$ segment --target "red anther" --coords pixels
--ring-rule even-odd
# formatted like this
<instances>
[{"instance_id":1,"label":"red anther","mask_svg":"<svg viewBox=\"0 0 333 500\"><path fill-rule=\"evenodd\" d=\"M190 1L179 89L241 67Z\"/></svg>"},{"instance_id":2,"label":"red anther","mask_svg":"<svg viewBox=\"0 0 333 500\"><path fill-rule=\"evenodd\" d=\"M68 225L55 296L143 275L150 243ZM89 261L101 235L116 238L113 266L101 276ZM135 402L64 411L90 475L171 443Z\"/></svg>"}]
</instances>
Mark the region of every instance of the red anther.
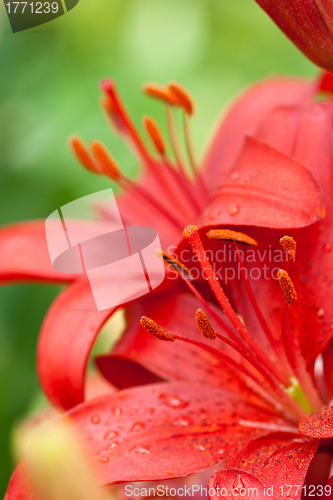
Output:
<instances>
[{"instance_id":1,"label":"red anther","mask_svg":"<svg viewBox=\"0 0 333 500\"><path fill-rule=\"evenodd\" d=\"M81 165L91 172L98 175L102 173L93 159L90 155L87 148L82 140L78 136L74 136L69 139L69 143L73 153Z\"/></svg>"},{"instance_id":2,"label":"red anther","mask_svg":"<svg viewBox=\"0 0 333 500\"><path fill-rule=\"evenodd\" d=\"M182 86L176 82L170 82L168 88L171 94L174 98L178 106L183 108L186 113L190 115L194 114L194 101L192 97L188 91Z\"/></svg>"},{"instance_id":3,"label":"red anther","mask_svg":"<svg viewBox=\"0 0 333 500\"><path fill-rule=\"evenodd\" d=\"M95 141L91 143L91 147L93 154L101 169L104 174L116 182L122 179L121 171L118 165L115 161L111 156L107 150L100 142Z\"/></svg>"}]
</instances>

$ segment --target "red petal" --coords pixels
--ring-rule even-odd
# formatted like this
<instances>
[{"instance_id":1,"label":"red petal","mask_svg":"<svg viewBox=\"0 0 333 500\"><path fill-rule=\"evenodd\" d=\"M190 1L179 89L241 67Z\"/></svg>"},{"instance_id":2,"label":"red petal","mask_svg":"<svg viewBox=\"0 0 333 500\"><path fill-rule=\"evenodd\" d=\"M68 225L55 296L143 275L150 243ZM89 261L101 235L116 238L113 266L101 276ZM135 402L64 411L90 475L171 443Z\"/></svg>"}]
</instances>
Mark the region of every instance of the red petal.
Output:
<instances>
[{"instance_id":1,"label":"red petal","mask_svg":"<svg viewBox=\"0 0 333 500\"><path fill-rule=\"evenodd\" d=\"M207 185L212 192L223 183L227 181L229 173L243 146L245 137L249 135L255 135L259 125L277 108L283 106L303 106L308 102L310 102L315 91L315 85L310 81L279 77L258 83L241 95L219 127L213 139L204 162L204 170Z\"/></svg>"},{"instance_id":2,"label":"red petal","mask_svg":"<svg viewBox=\"0 0 333 500\"><path fill-rule=\"evenodd\" d=\"M312 61L319 66L331 71L333 70L333 8L331 0L255 0L268 14L273 20L295 45Z\"/></svg>"},{"instance_id":3,"label":"red petal","mask_svg":"<svg viewBox=\"0 0 333 500\"><path fill-rule=\"evenodd\" d=\"M253 496L259 500L264 500L266 497L266 492L262 483L254 475L239 469L229 469L222 471L216 471L211 477L208 482L209 496L211 500L219 500L222 498L234 498L240 496L247 500L253 499ZM270 498L274 500L274 496Z\"/></svg>"},{"instance_id":4,"label":"red petal","mask_svg":"<svg viewBox=\"0 0 333 500\"><path fill-rule=\"evenodd\" d=\"M299 431L304 435L309 437L318 438L333 438L333 409L331 408L324 407L320 413L313 414L304 416L299 423Z\"/></svg>"},{"instance_id":5,"label":"red petal","mask_svg":"<svg viewBox=\"0 0 333 500\"><path fill-rule=\"evenodd\" d=\"M243 446L252 439L268 434L269 430L246 427L238 424L240 414L260 421L279 421L273 415L238 399L231 392L221 389L211 389L207 391L205 385L200 385L181 383L167 383L130 389L96 399L75 407L62 418L72 420L80 437L89 460L93 462L102 484L127 481L154 480L187 475L193 472L205 469L223 460L229 452ZM7 500L27 498L20 494L20 465L11 481L7 495Z\"/></svg>"},{"instance_id":6,"label":"red petal","mask_svg":"<svg viewBox=\"0 0 333 500\"><path fill-rule=\"evenodd\" d=\"M115 309L109 309L101 311L97 311L90 286L88 281L81 281L70 286L58 296L52 305L44 321L39 339L37 361L39 378L43 389L50 401L56 406L64 409L68 409L84 400L84 380L87 362L91 348L102 326Z\"/></svg>"},{"instance_id":7,"label":"red petal","mask_svg":"<svg viewBox=\"0 0 333 500\"><path fill-rule=\"evenodd\" d=\"M322 218L325 214L322 196L315 180L311 174L304 166L273 148L253 138L247 138L241 154L230 174L229 181L221 186L211 202L200 222L201 225L218 225L223 224L252 225L275 228L284 228L303 227L311 224Z\"/></svg>"},{"instance_id":8,"label":"red petal","mask_svg":"<svg viewBox=\"0 0 333 500\"><path fill-rule=\"evenodd\" d=\"M65 274L55 271L52 267L47 246L44 220L31 222L21 223L5 227L0 230L0 281L19 280L45 280L59 282L67 282L79 279L81 274Z\"/></svg>"},{"instance_id":9,"label":"red petal","mask_svg":"<svg viewBox=\"0 0 333 500\"><path fill-rule=\"evenodd\" d=\"M302 487L309 466L319 445L319 440L309 440L306 438L293 438L287 435L284 436L280 434L261 438L251 442L230 459L227 461L227 468L238 468L251 473L260 478L260 481L267 487L273 487L272 492L276 498L292 498L299 499L302 492ZM287 485L293 486L288 493Z\"/></svg>"}]
</instances>

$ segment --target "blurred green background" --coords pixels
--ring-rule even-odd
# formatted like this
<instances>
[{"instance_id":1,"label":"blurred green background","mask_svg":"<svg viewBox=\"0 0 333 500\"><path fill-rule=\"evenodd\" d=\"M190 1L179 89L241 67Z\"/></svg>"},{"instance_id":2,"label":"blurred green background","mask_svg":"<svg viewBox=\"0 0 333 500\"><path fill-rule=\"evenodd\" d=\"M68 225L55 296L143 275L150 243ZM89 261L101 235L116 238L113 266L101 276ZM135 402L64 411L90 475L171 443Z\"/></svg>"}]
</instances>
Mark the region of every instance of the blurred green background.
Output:
<instances>
[{"instance_id":1,"label":"blurred green background","mask_svg":"<svg viewBox=\"0 0 333 500\"><path fill-rule=\"evenodd\" d=\"M111 134L99 107L99 80L109 75L115 78L125 102L140 128L142 115L149 114L163 124L163 111L161 106L143 96L139 89L144 81L166 82L171 79L178 80L190 90L197 102L197 114L193 126L197 154L201 152L220 109L243 87L260 78L276 73L314 75L317 69L299 53L252 0L80 0L78 6L66 15L40 27L15 34L11 32L4 5L0 4L0 163L0 221L2 225L25 219L45 218L58 207L81 196L109 187L108 181L92 176L78 166L68 150L67 139L70 134L77 133L87 141L98 138L104 142L125 171L134 175L138 167L120 140ZM24 284L0 287L0 495L4 493L13 465L10 450L10 431L16 420L25 414L39 388L34 366L36 342L43 316L60 287Z\"/></svg>"}]
</instances>

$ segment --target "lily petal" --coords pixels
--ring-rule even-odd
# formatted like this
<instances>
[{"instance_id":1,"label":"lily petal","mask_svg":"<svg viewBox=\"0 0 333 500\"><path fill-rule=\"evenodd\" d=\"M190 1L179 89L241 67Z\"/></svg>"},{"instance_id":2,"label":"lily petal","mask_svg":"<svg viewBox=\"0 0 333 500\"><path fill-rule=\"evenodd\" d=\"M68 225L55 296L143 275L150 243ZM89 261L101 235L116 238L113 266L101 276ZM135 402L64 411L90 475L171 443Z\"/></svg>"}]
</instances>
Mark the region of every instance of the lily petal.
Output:
<instances>
[{"instance_id":1,"label":"lily petal","mask_svg":"<svg viewBox=\"0 0 333 500\"><path fill-rule=\"evenodd\" d=\"M222 184L227 181L230 171L244 144L245 136L254 136L260 124L277 108L284 106L303 106L310 102L316 91L316 83L310 80L295 79L279 77L262 81L249 88L246 92L242 93L221 123L214 134L206 155L203 166L206 185L211 187L212 193Z\"/></svg>"},{"instance_id":2,"label":"lily petal","mask_svg":"<svg viewBox=\"0 0 333 500\"><path fill-rule=\"evenodd\" d=\"M333 71L333 6L331 0L255 0L267 13L279 27L298 48L313 62L319 66L329 71Z\"/></svg>"},{"instance_id":3,"label":"lily petal","mask_svg":"<svg viewBox=\"0 0 333 500\"><path fill-rule=\"evenodd\" d=\"M62 292L53 303L44 321L41 331L38 344L37 363L39 379L45 393L53 405L66 410L83 401L84 397L84 383L86 367L90 351L99 332L104 323L112 314L116 308L97 311L93 298L89 282L85 280L72 285Z\"/></svg>"},{"instance_id":4,"label":"lily petal","mask_svg":"<svg viewBox=\"0 0 333 500\"><path fill-rule=\"evenodd\" d=\"M320 413L313 414L304 416L299 423L299 431L304 435L309 437L318 438L333 438L333 409L331 408L324 407Z\"/></svg>"},{"instance_id":5,"label":"lily petal","mask_svg":"<svg viewBox=\"0 0 333 500\"><path fill-rule=\"evenodd\" d=\"M248 137L240 156L236 162L227 182L220 186L200 221L199 225L217 225L224 224L251 225L274 228L288 228L303 227L311 224L324 217L325 212L323 199L318 184L310 172L301 164L257 139Z\"/></svg>"},{"instance_id":6,"label":"lily petal","mask_svg":"<svg viewBox=\"0 0 333 500\"><path fill-rule=\"evenodd\" d=\"M216 471L210 478L208 484L210 500L217 500L221 498L221 494L223 494L223 498L233 498L240 495L247 500L250 500L254 496L259 500L263 500L266 498L264 485L260 482L258 478L252 474L239 469L230 469L223 471ZM276 500L273 495L272 500Z\"/></svg>"},{"instance_id":7,"label":"lily petal","mask_svg":"<svg viewBox=\"0 0 333 500\"><path fill-rule=\"evenodd\" d=\"M37 280L60 282L64 283L73 281L80 278L80 274L65 274L54 270L51 263L47 246L45 228L45 221L35 221L33 222L25 222L3 227L0 231L0 281Z\"/></svg>"},{"instance_id":8,"label":"lily petal","mask_svg":"<svg viewBox=\"0 0 333 500\"><path fill-rule=\"evenodd\" d=\"M319 445L319 440L303 438L294 438L291 436L281 434L264 437L253 441L228 460L227 465L227 470L236 468L249 472L259 478L262 483L266 485L266 496L267 494L267 487L273 486L271 493L278 499L287 497L288 489L286 492L286 485L292 485L292 490L288 493L297 500L301 498L302 488L308 468Z\"/></svg>"},{"instance_id":9,"label":"lily petal","mask_svg":"<svg viewBox=\"0 0 333 500\"><path fill-rule=\"evenodd\" d=\"M87 454L92 462L102 484L127 481L153 480L184 476L207 468L222 461L227 454L254 439L269 434L269 430L261 428L253 428L239 425L239 416L245 413L250 417L263 422L280 421L274 415L259 408L242 401L227 390L219 389L206 390L204 385L180 383L166 383L130 389L96 399L75 407L63 417L73 422ZM29 496L22 472L25 468L22 462L12 477L7 493L6 500L21 500L34 497Z\"/></svg>"}]
</instances>

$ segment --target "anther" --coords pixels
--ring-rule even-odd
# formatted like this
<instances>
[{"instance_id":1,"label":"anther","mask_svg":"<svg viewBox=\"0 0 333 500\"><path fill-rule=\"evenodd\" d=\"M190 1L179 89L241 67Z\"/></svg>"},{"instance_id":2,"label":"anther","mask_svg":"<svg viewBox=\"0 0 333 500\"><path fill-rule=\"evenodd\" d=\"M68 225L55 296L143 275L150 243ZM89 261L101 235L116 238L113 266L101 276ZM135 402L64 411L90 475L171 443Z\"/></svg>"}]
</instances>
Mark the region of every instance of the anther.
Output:
<instances>
[{"instance_id":1,"label":"anther","mask_svg":"<svg viewBox=\"0 0 333 500\"><path fill-rule=\"evenodd\" d=\"M295 257L296 249L296 243L294 239L290 236L284 236L279 240L285 252L287 252L289 261Z\"/></svg>"},{"instance_id":2,"label":"anther","mask_svg":"<svg viewBox=\"0 0 333 500\"><path fill-rule=\"evenodd\" d=\"M171 342L175 341L175 339L170 333L165 330L151 319L144 316L142 316L140 320L140 324L145 330L156 338L163 341L167 341Z\"/></svg>"},{"instance_id":3,"label":"anther","mask_svg":"<svg viewBox=\"0 0 333 500\"><path fill-rule=\"evenodd\" d=\"M95 141L91 143L91 148L94 156L96 160L100 166L103 173L116 182L122 179L121 171L118 165L115 161L111 156L107 150L100 142Z\"/></svg>"},{"instance_id":4,"label":"anther","mask_svg":"<svg viewBox=\"0 0 333 500\"><path fill-rule=\"evenodd\" d=\"M98 167L94 161L91 157L85 145L81 139L76 136L74 136L69 139L69 143L73 153L81 165L91 172L98 175L102 173L98 168Z\"/></svg>"},{"instance_id":5,"label":"anther","mask_svg":"<svg viewBox=\"0 0 333 500\"><path fill-rule=\"evenodd\" d=\"M176 105L178 101L177 100L171 93L168 88L165 87L161 85L154 83L146 83L142 88L143 92L147 95L158 99L170 105Z\"/></svg>"},{"instance_id":6,"label":"anther","mask_svg":"<svg viewBox=\"0 0 333 500\"><path fill-rule=\"evenodd\" d=\"M196 310L195 317L198 329L203 336L204 337L209 340L215 340L217 335L211 324L204 311L200 308Z\"/></svg>"},{"instance_id":7,"label":"anther","mask_svg":"<svg viewBox=\"0 0 333 500\"><path fill-rule=\"evenodd\" d=\"M194 102L192 97L188 91L182 86L176 82L169 82L168 88L171 94L174 98L178 106L184 109L187 114L192 115L194 111Z\"/></svg>"},{"instance_id":8,"label":"anther","mask_svg":"<svg viewBox=\"0 0 333 500\"><path fill-rule=\"evenodd\" d=\"M189 225L184 229L183 234L186 239L188 239L193 233L197 233L198 231L198 227L194 225Z\"/></svg>"},{"instance_id":9,"label":"anther","mask_svg":"<svg viewBox=\"0 0 333 500\"><path fill-rule=\"evenodd\" d=\"M143 122L145 128L148 136L156 149L161 155L161 156L165 156L166 150L166 144L161 131L157 124L152 118L148 117L144 117Z\"/></svg>"},{"instance_id":10,"label":"anther","mask_svg":"<svg viewBox=\"0 0 333 500\"><path fill-rule=\"evenodd\" d=\"M166 252L162 250L158 250L157 252L159 256L161 256L166 263L173 269L182 277L186 279L192 279L192 276L190 270L183 264L178 260L171 255Z\"/></svg>"},{"instance_id":11,"label":"anther","mask_svg":"<svg viewBox=\"0 0 333 500\"><path fill-rule=\"evenodd\" d=\"M210 239L228 241L234 241L238 243L242 243L247 245L258 246L258 243L254 239L247 235L243 233L227 229L219 229L215 230L211 230L207 233L207 237Z\"/></svg>"},{"instance_id":12,"label":"anther","mask_svg":"<svg viewBox=\"0 0 333 500\"><path fill-rule=\"evenodd\" d=\"M293 283L288 274L285 270L280 269L277 274L277 277L284 296L285 303L290 307L296 302L297 298L297 294L294 287Z\"/></svg>"}]
</instances>

